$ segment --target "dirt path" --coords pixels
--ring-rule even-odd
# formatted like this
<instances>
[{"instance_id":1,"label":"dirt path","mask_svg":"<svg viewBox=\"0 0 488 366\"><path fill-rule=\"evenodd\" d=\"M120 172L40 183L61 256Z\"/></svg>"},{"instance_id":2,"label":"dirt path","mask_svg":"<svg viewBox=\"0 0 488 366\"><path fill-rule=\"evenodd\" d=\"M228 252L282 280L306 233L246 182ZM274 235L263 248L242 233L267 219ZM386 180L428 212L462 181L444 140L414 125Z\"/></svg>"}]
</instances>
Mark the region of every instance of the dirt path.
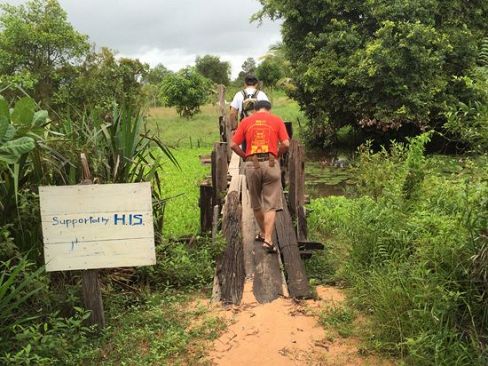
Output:
<instances>
[{"instance_id":1,"label":"dirt path","mask_svg":"<svg viewBox=\"0 0 488 366\"><path fill-rule=\"evenodd\" d=\"M298 303L290 299L280 298L269 304L260 304L256 303L252 294L251 285L246 283L242 304L238 307L218 310L230 323L227 331L218 339L214 343L209 358L212 364L224 366L255 365L263 366L270 365L331 365L336 366L355 365L393 365L393 363L370 356L360 356L359 351L360 341L353 337L343 338L339 336L331 337L318 322L317 314L326 306L340 306L344 299L343 293L338 289L331 287L317 287L318 299L305 301Z\"/></svg>"}]
</instances>

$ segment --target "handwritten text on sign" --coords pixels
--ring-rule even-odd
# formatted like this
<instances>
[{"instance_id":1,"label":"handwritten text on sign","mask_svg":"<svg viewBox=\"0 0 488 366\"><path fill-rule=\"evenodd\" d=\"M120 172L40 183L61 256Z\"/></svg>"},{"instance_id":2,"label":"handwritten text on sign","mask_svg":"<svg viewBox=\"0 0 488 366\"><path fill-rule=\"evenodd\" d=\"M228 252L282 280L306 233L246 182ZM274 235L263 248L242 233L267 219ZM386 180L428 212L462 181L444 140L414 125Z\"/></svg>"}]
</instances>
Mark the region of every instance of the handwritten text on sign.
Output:
<instances>
[{"instance_id":1,"label":"handwritten text on sign","mask_svg":"<svg viewBox=\"0 0 488 366\"><path fill-rule=\"evenodd\" d=\"M104 185L52 186L39 188L44 245L44 251L47 271L120 267L150 265L155 264L154 236L150 184L145 182L135 184L110 184Z\"/></svg>"}]
</instances>

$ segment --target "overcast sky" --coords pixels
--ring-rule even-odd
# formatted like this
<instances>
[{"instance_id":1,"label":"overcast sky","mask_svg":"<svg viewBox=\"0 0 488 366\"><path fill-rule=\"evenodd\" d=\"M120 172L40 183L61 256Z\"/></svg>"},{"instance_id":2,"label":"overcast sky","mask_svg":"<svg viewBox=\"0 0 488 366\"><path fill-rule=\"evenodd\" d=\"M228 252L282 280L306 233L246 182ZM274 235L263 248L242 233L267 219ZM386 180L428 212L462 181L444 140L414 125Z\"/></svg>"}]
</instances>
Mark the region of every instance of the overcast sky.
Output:
<instances>
[{"instance_id":1,"label":"overcast sky","mask_svg":"<svg viewBox=\"0 0 488 366\"><path fill-rule=\"evenodd\" d=\"M58 0L67 13L69 20L79 32L89 35L91 41L97 45L112 48L122 55L137 58L153 66L161 62L171 70L177 70L184 66L193 64L197 55L211 54L220 56L222 60L231 61L233 78L237 75L244 60L248 57L253 57L257 60L265 53L270 45L280 40L279 24L268 20L261 25L248 22L251 15L261 8L257 0L102 0ZM26 1L20 0L8 0L5 2L16 5Z\"/></svg>"}]
</instances>

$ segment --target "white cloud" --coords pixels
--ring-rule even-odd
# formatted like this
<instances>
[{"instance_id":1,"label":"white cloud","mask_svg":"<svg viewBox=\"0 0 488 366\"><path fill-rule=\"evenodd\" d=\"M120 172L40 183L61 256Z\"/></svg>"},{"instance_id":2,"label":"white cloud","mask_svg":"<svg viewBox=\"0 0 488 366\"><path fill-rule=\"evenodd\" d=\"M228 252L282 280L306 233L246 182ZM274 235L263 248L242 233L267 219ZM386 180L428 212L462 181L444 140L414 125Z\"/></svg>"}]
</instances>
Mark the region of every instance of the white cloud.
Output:
<instances>
[{"instance_id":1,"label":"white cloud","mask_svg":"<svg viewBox=\"0 0 488 366\"><path fill-rule=\"evenodd\" d=\"M258 0L104 0L59 0L62 7L66 10L69 20L78 31L89 35L91 41L99 47L108 47L117 51L122 55L137 58L152 65L162 63L170 69L175 70L193 63L197 55L211 54L219 56L224 60L231 62L233 78L239 73L243 61L248 57L258 58L266 52L269 46L281 39L278 23L266 21L260 26L256 23L250 23L249 19L260 7ZM18 0L7 0L6 2L16 5L24 1Z\"/></svg>"}]
</instances>

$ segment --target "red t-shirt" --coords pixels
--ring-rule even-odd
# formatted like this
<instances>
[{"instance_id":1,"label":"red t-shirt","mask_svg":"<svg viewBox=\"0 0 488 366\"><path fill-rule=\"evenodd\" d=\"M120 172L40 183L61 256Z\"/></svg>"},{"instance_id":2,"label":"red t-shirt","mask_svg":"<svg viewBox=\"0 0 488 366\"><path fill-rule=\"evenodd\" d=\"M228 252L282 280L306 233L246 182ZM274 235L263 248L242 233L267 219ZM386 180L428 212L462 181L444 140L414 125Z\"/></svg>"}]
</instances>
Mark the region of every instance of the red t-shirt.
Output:
<instances>
[{"instance_id":1,"label":"red t-shirt","mask_svg":"<svg viewBox=\"0 0 488 366\"><path fill-rule=\"evenodd\" d=\"M232 139L233 142L239 145L246 139L246 157L258 153L271 153L276 157L278 157L278 143L283 141L289 139L284 123L279 117L268 112L257 112L248 117L244 118L239 125Z\"/></svg>"}]
</instances>

